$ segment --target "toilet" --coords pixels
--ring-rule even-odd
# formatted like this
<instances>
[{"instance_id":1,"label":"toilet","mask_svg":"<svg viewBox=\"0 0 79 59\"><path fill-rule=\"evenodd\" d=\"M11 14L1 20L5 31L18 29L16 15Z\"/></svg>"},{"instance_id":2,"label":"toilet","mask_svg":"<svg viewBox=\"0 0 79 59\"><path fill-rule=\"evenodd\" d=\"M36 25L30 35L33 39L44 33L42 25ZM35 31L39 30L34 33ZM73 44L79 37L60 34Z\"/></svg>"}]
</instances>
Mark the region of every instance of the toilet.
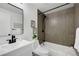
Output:
<instances>
[{"instance_id":1,"label":"toilet","mask_svg":"<svg viewBox=\"0 0 79 59\"><path fill-rule=\"evenodd\" d=\"M40 45L38 40L35 40L35 42L33 46L33 53L39 56L49 56L49 50L45 48Z\"/></svg>"}]
</instances>

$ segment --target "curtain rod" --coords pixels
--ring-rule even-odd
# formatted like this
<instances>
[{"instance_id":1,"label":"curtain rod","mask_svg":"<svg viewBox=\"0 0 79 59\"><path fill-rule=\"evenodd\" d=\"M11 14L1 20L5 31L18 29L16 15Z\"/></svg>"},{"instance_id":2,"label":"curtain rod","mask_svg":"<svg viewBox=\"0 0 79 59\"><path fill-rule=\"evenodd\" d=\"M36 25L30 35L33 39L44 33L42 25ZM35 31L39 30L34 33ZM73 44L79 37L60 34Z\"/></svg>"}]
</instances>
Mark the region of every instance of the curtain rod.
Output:
<instances>
[{"instance_id":1,"label":"curtain rod","mask_svg":"<svg viewBox=\"0 0 79 59\"><path fill-rule=\"evenodd\" d=\"M67 3L56 7L43 12L44 13L48 12L52 10L55 10L56 9L64 6L69 4L71 3Z\"/></svg>"}]
</instances>

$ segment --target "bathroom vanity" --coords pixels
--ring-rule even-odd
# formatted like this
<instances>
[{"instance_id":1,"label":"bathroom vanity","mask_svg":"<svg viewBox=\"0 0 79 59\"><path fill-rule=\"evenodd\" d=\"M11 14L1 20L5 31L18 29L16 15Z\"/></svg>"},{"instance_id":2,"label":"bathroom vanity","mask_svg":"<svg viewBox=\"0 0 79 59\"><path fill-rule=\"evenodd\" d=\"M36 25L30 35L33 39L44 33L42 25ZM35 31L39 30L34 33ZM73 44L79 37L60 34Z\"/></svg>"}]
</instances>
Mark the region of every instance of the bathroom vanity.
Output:
<instances>
[{"instance_id":1,"label":"bathroom vanity","mask_svg":"<svg viewBox=\"0 0 79 59\"><path fill-rule=\"evenodd\" d=\"M17 39L18 41L13 40L9 34L14 35L16 36L17 34L17 36L23 34L24 32L23 31L24 27L23 23L24 25L23 21L24 23L23 14L23 9L20 8L15 6L16 5L12 5L11 3L2 3L4 4L0 4L0 37L2 38L6 37L5 41L4 39L0 39L1 41L0 42L4 42L4 44L1 44L0 47L0 55L5 56L25 56L30 55L28 56L32 55L32 45L31 44L33 43L25 40L21 40ZM9 43L10 43L12 44L7 44L6 42L8 39Z\"/></svg>"},{"instance_id":2,"label":"bathroom vanity","mask_svg":"<svg viewBox=\"0 0 79 59\"><path fill-rule=\"evenodd\" d=\"M3 56L32 56L32 43L34 42L30 41L31 42L24 40L19 40L15 43L9 44L5 44L1 46L0 47L0 55Z\"/></svg>"}]
</instances>

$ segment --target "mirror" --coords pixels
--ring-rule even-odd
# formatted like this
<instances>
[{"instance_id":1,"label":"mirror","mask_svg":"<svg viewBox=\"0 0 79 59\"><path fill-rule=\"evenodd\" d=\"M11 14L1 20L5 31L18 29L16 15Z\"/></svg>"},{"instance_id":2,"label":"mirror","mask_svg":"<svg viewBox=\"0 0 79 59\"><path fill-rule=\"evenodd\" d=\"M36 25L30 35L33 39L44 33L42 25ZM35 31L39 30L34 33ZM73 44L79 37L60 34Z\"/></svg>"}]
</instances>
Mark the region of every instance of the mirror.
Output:
<instances>
[{"instance_id":1,"label":"mirror","mask_svg":"<svg viewBox=\"0 0 79 59\"><path fill-rule=\"evenodd\" d=\"M0 21L2 21L2 24L0 24L0 35L8 35L8 34L20 35L20 34L23 34L23 29L24 29L23 9L20 8L13 5L9 3L2 3L0 4ZM4 29L4 31L2 29ZM1 20L1 19L3 19ZM7 28L5 29L5 28ZM6 29L8 29L6 30ZM3 21L2 21L3 20ZM5 24L5 25L4 25ZM2 31L1 31L2 30Z\"/></svg>"}]
</instances>

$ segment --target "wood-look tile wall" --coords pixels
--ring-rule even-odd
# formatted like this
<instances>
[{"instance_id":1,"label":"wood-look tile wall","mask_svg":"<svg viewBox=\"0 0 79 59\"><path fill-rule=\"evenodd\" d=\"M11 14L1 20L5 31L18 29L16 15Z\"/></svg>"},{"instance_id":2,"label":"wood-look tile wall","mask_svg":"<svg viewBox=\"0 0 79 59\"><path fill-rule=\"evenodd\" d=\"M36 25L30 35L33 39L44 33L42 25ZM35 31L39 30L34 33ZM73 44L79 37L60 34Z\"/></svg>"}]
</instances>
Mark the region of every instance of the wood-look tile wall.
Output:
<instances>
[{"instance_id":1,"label":"wood-look tile wall","mask_svg":"<svg viewBox=\"0 0 79 59\"><path fill-rule=\"evenodd\" d=\"M79 4L75 4L75 28L79 27Z\"/></svg>"},{"instance_id":2,"label":"wood-look tile wall","mask_svg":"<svg viewBox=\"0 0 79 59\"><path fill-rule=\"evenodd\" d=\"M75 4L74 7L63 10L56 12L46 15L45 24L45 38L46 41L59 44L69 46L74 46L75 39L76 29L78 26L79 28L79 4ZM38 40L43 41L44 39L44 38L41 38L42 37L43 33L42 35L40 33L40 31L37 32L39 32L38 34L40 39ZM38 20L40 19L42 18L38 17ZM39 23L39 20L38 22L40 26L41 23ZM40 27L38 26L38 30L39 30ZM40 37L40 35L42 36Z\"/></svg>"},{"instance_id":3,"label":"wood-look tile wall","mask_svg":"<svg viewBox=\"0 0 79 59\"><path fill-rule=\"evenodd\" d=\"M56 12L52 13L47 15L47 18L45 20L45 40L50 42L60 44L69 46L73 46L74 45L75 35L75 29L74 16L74 7L72 8L70 8Z\"/></svg>"}]
</instances>

